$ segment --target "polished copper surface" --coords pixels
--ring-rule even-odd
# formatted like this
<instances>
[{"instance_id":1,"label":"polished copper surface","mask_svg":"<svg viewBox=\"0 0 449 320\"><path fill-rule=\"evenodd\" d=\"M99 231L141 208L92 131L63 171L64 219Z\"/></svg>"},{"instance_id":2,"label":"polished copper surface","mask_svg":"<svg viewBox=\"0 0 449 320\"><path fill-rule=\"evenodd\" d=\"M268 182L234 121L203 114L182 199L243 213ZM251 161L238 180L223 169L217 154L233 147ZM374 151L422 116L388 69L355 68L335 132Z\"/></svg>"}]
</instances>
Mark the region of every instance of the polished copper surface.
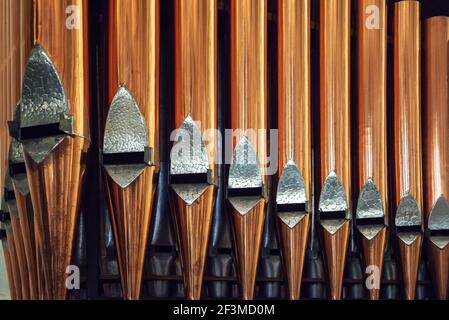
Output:
<instances>
[{"instance_id":1,"label":"polished copper surface","mask_svg":"<svg viewBox=\"0 0 449 320\"><path fill-rule=\"evenodd\" d=\"M230 0L230 28L231 68L230 79L231 101L231 128L236 130L233 142L233 150L245 134L254 149L259 160L263 184L266 186L265 168L264 164L267 151L267 140L256 136L258 129L267 129L267 87L266 83L267 69L267 0ZM240 286L243 299L252 299L254 295L255 282L265 215L265 199L261 198L257 205L244 216L230 209L234 226L234 233L236 244L236 255ZM252 134L246 130L257 130Z\"/></svg>"},{"instance_id":2,"label":"polished copper surface","mask_svg":"<svg viewBox=\"0 0 449 320\"><path fill-rule=\"evenodd\" d=\"M73 244L79 213L82 179L84 168L82 161L82 154L87 151L89 134L88 113L89 98L88 94L87 21L87 0L64 0L55 2L51 0L37 0L33 2L34 20L34 43L42 46L53 62L63 83L68 102L69 111L74 117L74 130L81 136L77 137L67 137L41 164L37 164L26 154L25 159L35 217L35 230L37 239L42 251L42 273L45 286L45 292L40 292L42 298L51 299L66 299L66 267L71 264ZM66 16L65 11L68 5L76 5L80 9L79 22L79 29L72 29L66 28Z\"/></svg>"},{"instance_id":3,"label":"polished copper surface","mask_svg":"<svg viewBox=\"0 0 449 320\"><path fill-rule=\"evenodd\" d=\"M345 262L350 230L350 221L345 221L341 228L334 234L329 233L325 228L321 227L323 242L323 247L325 254L325 259L329 277L330 297L333 300L341 299L341 296L343 284L343 279L345 266Z\"/></svg>"},{"instance_id":4,"label":"polished copper surface","mask_svg":"<svg viewBox=\"0 0 449 320\"><path fill-rule=\"evenodd\" d=\"M382 229L373 239L369 240L365 236L360 236L361 241L362 245L364 266L376 266L382 271L385 249L387 241L387 227L383 227ZM378 300L380 295L380 289L373 288L368 290L369 292L369 298L372 300Z\"/></svg>"},{"instance_id":5,"label":"polished copper surface","mask_svg":"<svg viewBox=\"0 0 449 320\"><path fill-rule=\"evenodd\" d=\"M449 70L449 63L448 59L449 51L448 45L449 39L449 17L433 17L425 20L423 24L424 28L424 71L423 84L426 89L425 98L425 104L424 143L426 150L424 154L424 176L426 184L424 189L425 197L424 206L425 222L427 222L433 206L439 197L443 194L448 200L449 194L449 140L447 135L449 128L449 110L448 106L449 96L449 82L448 78Z\"/></svg>"},{"instance_id":6,"label":"polished copper surface","mask_svg":"<svg viewBox=\"0 0 449 320\"><path fill-rule=\"evenodd\" d=\"M385 213L385 224L388 225L388 200L387 151L387 120L386 116L387 108L387 90L386 86L387 60L387 9L385 0L358 0L357 5L357 41L358 63L358 175L358 190L360 191L366 182L371 178L379 190ZM366 8L371 5L379 7L379 25L380 29L370 28L366 26L367 15Z\"/></svg>"},{"instance_id":7,"label":"polished copper surface","mask_svg":"<svg viewBox=\"0 0 449 320\"><path fill-rule=\"evenodd\" d=\"M106 179L109 211L113 228L122 286L122 291L124 299L138 299L140 295L143 269L149 229L154 203L155 191L157 187L157 176L159 169L159 118L158 114L159 92L159 0L131 1L115 0L110 2L109 9L108 83L107 98L109 107L120 85L124 84L136 100L144 117L148 133L148 141L149 147L153 148L154 166L146 168L143 174L127 188L123 189L118 185L105 173Z\"/></svg>"},{"instance_id":8,"label":"polished copper surface","mask_svg":"<svg viewBox=\"0 0 449 320\"><path fill-rule=\"evenodd\" d=\"M403 283L405 294L405 299L409 300L413 300L415 296L417 275L419 267L423 238L420 234L417 239L413 243L409 245L406 244L402 241L398 241L398 246L400 254L402 268L403 278Z\"/></svg>"},{"instance_id":9,"label":"polished copper surface","mask_svg":"<svg viewBox=\"0 0 449 320\"><path fill-rule=\"evenodd\" d=\"M21 85L25 67L32 45L32 0L3 0L0 4L0 19L2 26L0 29L0 102L1 109L0 116L0 177L0 190L3 190L4 184L3 178L6 172L6 161L8 157L8 150L10 138L7 128L7 121L11 120L21 93Z\"/></svg>"},{"instance_id":10,"label":"polished copper surface","mask_svg":"<svg viewBox=\"0 0 449 320\"><path fill-rule=\"evenodd\" d=\"M431 272L431 277L436 287L435 289L437 298L441 300L446 300L448 296L449 278L449 245L447 245L442 249L434 244L433 242L427 239L426 244L427 253L429 261L433 269L433 272Z\"/></svg>"},{"instance_id":11,"label":"polished copper surface","mask_svg":"<svg viewBox=\"0 0 449 320\"><path fill-rule=\"evenodd\" d=\"M30 285L28 268L25 250L24 245L24 240L23 235L21 231L20 225L21 223L19 217L14 214L10 214L12 231L14 235L14 240L15 254L17 261L21 287L22 295L22 299L27 300L31 299L30 292Z\"/></svg>"},{"instance_id":12,"label":"polished copper surface","mask_svg":"<svg viewBox=\"0 0 449 320\"><path fill-rule=\"evenodd\" d=\"M217 19L217 1L189 0L176 0L174 5L175 45L175 113L175 128L179 128L188 115L199 127L208 151L209 169L212 177L216 178L216 166L217 138L211 130L217 128ZM171 209L177 222L178 232L182 254L184 282L188 299L200 299L201 294L209 234L212 221L216 185L210 185L207 190L191 206L183 200L172 190L173 204L177 204Z\"/></svg>"},{"instance_id":13,"label":"polished copper surface","mask_svg":"<svg viewBox=\"0 0 449 320\"><path fill-rule=\"evenodd\" d=\"M344 188L349 207L349 212L351 213L350 201L351 197L350 130L350 18L350 0L333 1L321 0L320 5L320 137L320 183L321 189L330 172L334 170ZM349 223L347 220L343 229L338 231L338 235L332 236L323 229L323 235L325 239L325 252L330 281L331 295L332 299L340 299L347 245L349 234Z\"/></svg>"},{"instance_id":14,"label":"polished copper surface","mask_svg":"<svg viewBox=\"0 0 449 320\"><path fill-rule=\"evenodd\" d=\"M38 268L36 259L37 253L37 248L34 229L34 214L30 194L24 196L14 187L20 225L20 232L23 242L23 247L25 255L27 267L27 274L26 276L29 282L29 298L34 300L39 298Z\"/></svg>"},{"instance_id":15,"label":"polished copper surface","mask_svg":"<svg viewBox=\"0 0 449 320\"><path fill-rule=\"evenodd\" d=\"M301 221L292 228L280 221L278 222L283 252L282 251L286 274L288 278L288 296L290 300L296 300L300 299L301 286L305 255L307 248L311 218L311 214L306 214L301 220Z\"/></svg>"},{"instance_id":16,"label":"polished copper surface","mask_svg":"<svg viewBox=\"0 0 449 320\"><path fill-rule=\"evenodd\" d=\"M384 211L384 224L388 226L388 192L387 147L387 120L386 116L387 108L386 84L387 78L387 6L385 0L358 0L357 5L357 42L358 64L358 146L357 150L358 154L358 182L357 189L359 193L370 178L378 188ZM364 258L365 266L375 265L382 270L386 239L386 227L370 241L360 234ZM370 6L376 6L379 11L378 21L379 25L367 25L369 17L367 10ZM379 289L370 289L369 293L370 299L379 299Z\"/></svg>"},{"instance_id":17,"label":"polished copper surface","mask_svg":"<svg viewBox=\"0 0 449 320\"><path fill-rule=\"evenodd\" d=\"M424 21L424 63L423 70L424 74L425 100L424 145L426 152L424 152L424 179L425 183L424 194L424 213L426 226L429 221L430 214L435 203L442 194L447 200L449 196L449 141L447 133L449 129L449 110L448 106L449 98L449 46L449 17L432 17ZM448 294L449 255L448 246L443 249L438 248L430 242L427 247L430 251L430 260L439 299L446 299ZM449 212L445 213L449 216Z\"/></svg>"},{"instance_id":18,"label":"polished copper surface","mask_svg":"<svg viewBox=\"0 0 449 320\"><path fill-rule=\"evenodd\" d=\"M10 224L6 226L7 240L7 244L9 256L7 256L9 259L9 263L12 277L9 279L12 279L12 285L14 286L14 290L11 293L13 300L19 300L23 299L23 288L21 282L21 277L17 254L16 245L17 240L15 238L12 228Z\"/></svg>"},{"instance_id":19,"label":"polished copper surface","mask_svg":"<svg viewBox=\"0 0 449 320\"><path fill-rule=\"evenodd\" d=\"M231 212L235 235L235 240L236 260L238 267L240 287L243 300L252 300L254 297L254 291L258 266L261 238L262 240L266 201L262 198L255 207L249 212L243 216L231 208Z\"/></svg>"},{"instance_id":20,"label":"polished copper surface","mask_svg":"<svg viewBox=\"0 0 449 320\"><path fill-rule=\"evenodd\" d=\"M421 213L423 208L422 199L422 155L421 132L421 88L420 84L421 74L420 61L421 63L420 32L420 3L416 1L402 1L394 4L394 129L395 163L395 208L397 208L402 197L409 193L415 198ZM412 245L406 245L403 241L398 239L402 262L404 280L407 300L414 298L422 240L416 240Z\"/></svg>"},{"instance_id":21,"label":"polished copper surface","mask_svg":"<svg viewBox=\"0 0 449 320\"><path fill-rule=\"evenodd\" d=\"M311 196L311 170L312 166L311 155L311 126L310 83L310 0L279 0L278 5L278 129L278 180L282 170L289 160L293 160L304 178L306 194L309 201ZM310 218L307 214L295 227L290 228L279 220L279 226L284 262L289 290L289 299L299 299L301 286L303 266L308 237L310 222Z\"/></svg>"}]
</instances>

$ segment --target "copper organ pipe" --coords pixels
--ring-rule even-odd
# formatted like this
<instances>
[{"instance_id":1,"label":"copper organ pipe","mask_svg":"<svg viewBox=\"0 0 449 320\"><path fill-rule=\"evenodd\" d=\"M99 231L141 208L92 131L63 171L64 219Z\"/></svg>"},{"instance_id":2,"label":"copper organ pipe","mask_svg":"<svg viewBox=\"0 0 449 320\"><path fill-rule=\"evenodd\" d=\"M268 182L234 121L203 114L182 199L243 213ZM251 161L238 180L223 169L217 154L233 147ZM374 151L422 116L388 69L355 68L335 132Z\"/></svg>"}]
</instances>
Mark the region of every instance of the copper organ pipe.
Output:
<instances>
[{"instance_id":1,"label":"copper organ pipe","mask_svg":"<svg viewBox=\"0 0 449 320\"><path fill-rule=\"evenodd\" d=\"M139 299L141 290L142 277L150 223L153 210L159 170L159 35L159 0L130 1L122 0L112 0L109 5L108 56L107 118L105 126L103 146L103 163L108 205L116 247L123 295L124 299Z\"/></svg>"},{"instance_id":2,"label":"copper organ pipe","mask_svg":"<svg viewBox=\"0 0 449 320\"><path fill-rule=\"evenodd\" d=\"M87 0L68 1L37 0L32 2L33 22L32 42L34 46L26 62L19 108L19 116L10 122L10 135L22 143L25 153L25 161L35 218L35 233L41 251L42 263L38 272L42 277L43 289L39 291L40 298L51 299L66 299L66 268L71 264L73 243L79 214L81 189L84 170L83 156L89 145L88 101L87 16ZM65 11L70 4L79 10L76 21L69 25Z\"/></svg>"},{"instance_id":3,"label":"copper organ pipe","mask_svg":"<svg viewBox=\"0 0 449 320\"><path fill-rule=\"evenodd\" d=\"M277 181L277 193L276 197L278 221L289 294L289 299L300 299L300 293L304 260L308 238L310 224L311 200L311 170L312 166L311 155L311 116L310 93L310 0L278 0L278 131L279 158Z\"/></svg>"},{"instance_id":4,"label":"copper organ pipe","mask_svg":"<svg viewBox=\"0 0 449 320\"><path fill-rule=\"evenodd\" d=\"M263 0L230 0L230 22L231 72L230 76L231 94L231 127L234 131L233 150L232 162L229 170L228 185L228 198L233 222L238 274L242 296L244 300L253 299L265 215L266 197L266 178L264 165L267 149L267 142L266 137L256 136L267 129L266 93L267 89L266 79L267 49L267 2Z\"/></svg>"},{"instance_id":5,"label":"copper organ pipe","mask_svg":"<svg viewBox=\"0 0 449 320\"><path fill-rule=\"evenodd\" d=\"M387 157L386 78L387 53L386 49L387 39L387 9L385 0L360 0L357 4L357 32L358 74L358 161L357 165L358 173L358 187L359 197L355 215L360 241L362 245L364 261L365 266L377 266L379 270L382 270L386 239L388 220L388 193ZM370 299L379 299L379 289L374 288L369 290Z\"/></svg>"},{"instance_id":6,"label":"copper organ pipe","mask_svg":"<svg viewBox=\"0 0 449 320\"><path fill-rule=\"evenodd\" d=\"M399 250L402 264L402 272L406 299L410 300L414 299L421 252L422 240L422 179L421 124L421 100L420 79L421 75L420 64L421 60L420 51L420 3L416 1L401 1L394 4L394 115L395 179L396 188L395 193L395 225Z\"/></svg>"},{"instance_id":7,"label":"copper organ pipe","mask_svg":"<svg viewBox=\"0 0 449 320\"><path fill-rule=\"evenodd\" d=\"M175 120L174 127L179 129L170 156L171 209L177 228L182 260L184 281L187 298L198 300L201 296L209 236L213 215L216 187L217 172L216 163L217 138L213 132L217 127L217 1L189 0L175 0L174 6L175 58ZM192 146L191 153L186 152ZM178 153L178 149L186 154ZM192 138L193 144L188 141ZM184 149L182 144L186 144Z\"/></svg>"},{"instance_id":8,"label":"copper organ pipe","mask_svg":"<svg viewBox=\"0 0 449 320\"><path fill-rule=\"evenodd\" d=\"M319 201L319 210L325 258L329 276L330 288L330 295L332 299L341 299L343 275L350 229L352 211L351 204L350 124L350 92L349 88L350 46L350 0L333 1L321 0L320 5L320 142L320 180L321 191Z\"/></svg>"},{"instance_id":9,"label":"copper organ pipe","mask_svg":"<svg viewBox=\"0 0 449 320\"><path fill-rule=\"evenodd\" d=\"M424 214L427 233L426 245L427 253L431 263L433 279L436 286L437 297L443 300L447 299L448 294L449 254L449 207L448 203L449 191L449 142L447 133L449 132L449 110L448 106L449 98L449 46L449 17L431 17L424 21L424 64L423 69L424 75L423 79L426 90L425 95L424 135L424 179L425 183L424 194Z\"/></svg>"}]
</instances>

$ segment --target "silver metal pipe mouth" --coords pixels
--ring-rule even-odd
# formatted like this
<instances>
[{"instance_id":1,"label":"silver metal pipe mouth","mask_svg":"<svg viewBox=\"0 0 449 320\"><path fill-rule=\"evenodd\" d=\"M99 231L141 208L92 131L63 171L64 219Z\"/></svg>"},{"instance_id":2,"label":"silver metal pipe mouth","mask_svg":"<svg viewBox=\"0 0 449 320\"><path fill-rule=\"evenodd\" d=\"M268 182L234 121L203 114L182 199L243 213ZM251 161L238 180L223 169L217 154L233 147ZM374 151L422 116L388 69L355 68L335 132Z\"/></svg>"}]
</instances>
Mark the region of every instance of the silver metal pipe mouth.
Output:
<instances>
[{"instance_id":1,"label":"silver metal pipe mouth","mask_svg":"<svg viewBox=\"0 0 449 320\"><path fill-rule=\"evenodd\" d=\"M103 156L102 163L108 174L123 190L131 185L143 172L149 166L153 164L153 151L148 145L147 130L143 116L135 99L126 87L123 84L118 90L112 101L108 114L105 129L103 145Z\"/></svg>"},{"instance_id":2,"label":"silver metal pipe mouth","mask_svg":"<svg viewBox=\"0 0 449 320\"><path fill-rule=\"evenodd\" d=\"M344 188L340 180L335 171L331 171L326 179L321 192L319 203L319 220L321 225L331 234L335 234L343 225L346 221L351 219L351 215L349 209Z\"/></svg>"},{"instance_id":3,"label":"silver metal pipe mouth","mask_svg":"<svg viewBox=\"0 0 449 320\"><path fill-rule=\"evenodd\" d=\"M22 86L22 95L17 107L14 119L8 123L10 135L21 142L29 155L36 163L40 163L47 158L50 153L62 142L66 136L76 136L74 129L74 121L73 116L69 114L67 99L61 79L54 64L41 46L37 45L32 50L26 66Z\"/></svg>"},{"instance_id":4,"label":"silver metal pipe mouth","mask_svg":"<svg viewBox=\"0 0 449 320\"><path fill-rule=\"evenodd\" d=\"M409 193L408 193L402 197L396 212L395 222L396 232L398 236L405 244L410 245L422 234L422 222L421 211L414 197Z\"/></svg>"},{"instance_id":5,"label":"silver metal pipe mouth","mask_svg":"<svg viewBox=\"0 0 449 320\"><path fill-rule=\"evenodd\" d=\"M433 205L432 209L429 216L428 225L427 235L430 241L435 244L438 248L442 249L449 244L449 205L444 195L440 195Z\"/></svg>"}]
</instances>

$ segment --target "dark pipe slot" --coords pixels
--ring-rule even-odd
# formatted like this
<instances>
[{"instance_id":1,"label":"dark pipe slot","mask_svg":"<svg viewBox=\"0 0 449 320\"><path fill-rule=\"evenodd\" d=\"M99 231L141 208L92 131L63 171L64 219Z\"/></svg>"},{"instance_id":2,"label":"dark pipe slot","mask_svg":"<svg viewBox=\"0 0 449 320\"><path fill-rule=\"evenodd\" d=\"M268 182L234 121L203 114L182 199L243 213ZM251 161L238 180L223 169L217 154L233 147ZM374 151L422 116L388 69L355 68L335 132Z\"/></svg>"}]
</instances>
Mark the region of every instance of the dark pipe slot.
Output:
<instances>
[{"instance_id":1,"label":"dark pipe slot","mask_svg":"<svg viewBox=\"0 0 449 320\"><path fill-rule=\"evenodd\" d=\"M345 219L346 217L346 211L331 211L329 212L320 212L320 220L328 220Z\"/></svg>"},{"instance_id":2,"label":"dark pipe slot","mask_svg":"<svg viewBox=\"0 0 449 320\"><path fill-rule=\"evenodd\" d=\"M241 197L258 196L262 197L262 188L260 187L256 188L244 188L228 189L228 198L235 197Z\"/></svg>"},{"instance_id":3,"label":"dark pipe slot","mask_svg":"<svg viewBox=\"0 0 449 320\"><path fill-rule=\"evenodd\" d=\"M0 232L0 240L6 239L6 231L3 229L1 229Z\"/></svg>"},{"instance_id":4,"label":"dark pipe slot","mask_svg":"<svg viewBox=\"0 0 449 320\"><path fill-rule=\"evenodd\" d=\"M449 230L429 230L430 234L430 236L449 236Z\"/></svg>"},{"instance_id":5,"label":"dark pipe slot","mask_svg":"<svg viewBox=\"0 0 449 320\"><path fill-rule=\"evenodd\" d=\"M103 165L124 165L137 164L141 164L145 163L144 160L145 159L144 152L125 152L123 153L116 153L110 154L104 153L103 156Z\"/></svg>"},{"instance_id":6,"label":"dark pipe slot","mask_svg":"<svg viewBox=\"0 0 449 320\"><path fill-rule=\"evenodd\" d=\"M382 217L378 217L376 218L370 218L358 219L356 220L357 226L375 225L384 225L384 218Z\"/></svg>"},{"instance_id":7,"label":"dark pipe slot","mask_svg":"<svg viewBox=\"0 0 449 320\"><path fill-rule=\"evenodd\" d=\"M26 168L25 163L21 162L23 163L18 163L10 164L9 167L9 173L11 177L13 177L19 174L26 174Z\"/></svg>"},{"instance_id":8,"label":"dark pipe slot","mask_svg":"<svg viewBox=\"0 0 449 320\"><path fill-rule=\"evenodd\" d=\"M404 233L417 232L421 232L421 227L420 225L417 225L413 226L397 226L396 228L396 232L399 233Z\"/></svg>"},{"instance_id":9,"label":"dark pipe slot","mask_svg":"<svg viewBox=\"0 0 449 320\"><path fill-rule=\"evenodd\" d=\"M10 201L15 200L15 194L13 190L5 190L4 193L4 199L6 202Z\"/></svg>"},{"instance_id":10,"label":"dark pipe slot","mask_svg":"<svg viewBox=\"0 0 449 320\"><path fill-rule=\"evenodd\" d=\"M294 203L290 204L278 204L277 207L277 212L304 212L306 211L306 207L305 203Z\"/></svg>"},{"instance_id":11,"label":"dark pipe slot","mask_svg":"<svg viewBox=\"0 0 449 320\"><path fill-rule=\"evenodd\" d=\"M208 184L208 174L206 173L198 173L196 174L183 174L171 175L170 178L170 183L173 184Z\"/></svg>"},{"instance_id":12,"label":"dark pipe slot","mask_svg":"<svg viewBox=\"0 0 449 320\"><path fill-rule=\"evenodd\" d=\"M9 212L1 211L0 214L0 222L5 223L9 221L10 221L10 216Z\"/></svg>"},{"instance_id":13,"label":"dark pipe slot","mask_svg":"<svg viewBox=\"0 0 449 320\"><path fill-rule=\"evenodd\" d=\"M49 124L41 125L29 127L22 127L20 130L20 137L22 140L42 138L60 135L65 135L66 133L60 130L59 125L59 123L53 123Z\"/></svg>"}]
</instances>

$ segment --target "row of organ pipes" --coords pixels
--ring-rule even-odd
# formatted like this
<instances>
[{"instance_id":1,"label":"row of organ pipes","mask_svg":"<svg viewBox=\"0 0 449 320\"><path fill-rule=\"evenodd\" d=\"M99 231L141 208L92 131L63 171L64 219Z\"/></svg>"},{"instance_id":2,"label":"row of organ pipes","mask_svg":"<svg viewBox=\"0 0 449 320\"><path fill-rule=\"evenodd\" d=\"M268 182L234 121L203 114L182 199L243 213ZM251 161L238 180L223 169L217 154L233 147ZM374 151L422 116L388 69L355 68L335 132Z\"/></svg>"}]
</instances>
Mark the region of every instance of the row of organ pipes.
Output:
<instances>
[{"instance_id":1,"label":"row of organ pipes","mask_svg":"<svg viewBox=\"0 0 449 320\"><path fill-rule=\"evenodd\" d=\"M405 299L415 299L418 270L423 248L427 251L438 299L447 299L449 264L449 138L449 82L449 18L440 16L420 21L420 2L411 0L397 2L388 10L393 10L393 62L387 65L387 4L385 0L358 0L355 11L356 19L351 19L351 0L319 0L319 100L315 111L312 106L311 55L311 0L277 0L277 48L278 166L274 186L270 187L265 160L269 148L268 139L254 139L247 130L268 129L267 36L267 0L229 0L230 107L230 128L238 132L232 142L232 163L227 169L226 200L234 237L234 250L241 297L253 300L268 202L275 201L277 229L289 299L299 299L311 229L318 231L329 287L329 299L341 299L345 267L355 238L361 249L364 267L377 266L381 271L387 244L398 249ZM90 144L89 97L88 29L87 25L88 5L86 0L19 0L2 2L1 14L11 22L2 39L2 59L13 49L12 59L0 73L2 86L1 141L1 188L5 190L2 205L2 242L12 299L64 299L67 294L65 284L66 266L70 266L79 216L86 155ZM101 144L104 184L124 299L139 299L149 232L156 200L160 169L159 95L160 59L160 2L156 0L110 0L108 12L107 83ZM174 0L174 98L173 127L181 129L171 147L169 171L170 209L178 240L186 298L201 299L220 168L215 161L219 145L215 135L204 141L205 131L218 128L218 76L217 65L218 1ZM61 28L65 21L64 8L74 3L80 8L79 29ZM195 158L177 152L177 144L200 135L200 143L191 143ZM394 95L394 128L388 136L387 95ZM387 68L393 68L394 87L387 89ZM368 290L370 299L379 299L379 287ZM357 69L355 86L351 87L351 68ZM318 113L318 128L313 128L312 113ZM355 31L356 47L351 48L351 29ZM351 101L351 90L356 90L356 99ZM351 59L351 50L356 50L356 59ZM313 202L313 185L318 191ZM274 187L274 197L268 197Z\"/></svg>"}]
</instances>

